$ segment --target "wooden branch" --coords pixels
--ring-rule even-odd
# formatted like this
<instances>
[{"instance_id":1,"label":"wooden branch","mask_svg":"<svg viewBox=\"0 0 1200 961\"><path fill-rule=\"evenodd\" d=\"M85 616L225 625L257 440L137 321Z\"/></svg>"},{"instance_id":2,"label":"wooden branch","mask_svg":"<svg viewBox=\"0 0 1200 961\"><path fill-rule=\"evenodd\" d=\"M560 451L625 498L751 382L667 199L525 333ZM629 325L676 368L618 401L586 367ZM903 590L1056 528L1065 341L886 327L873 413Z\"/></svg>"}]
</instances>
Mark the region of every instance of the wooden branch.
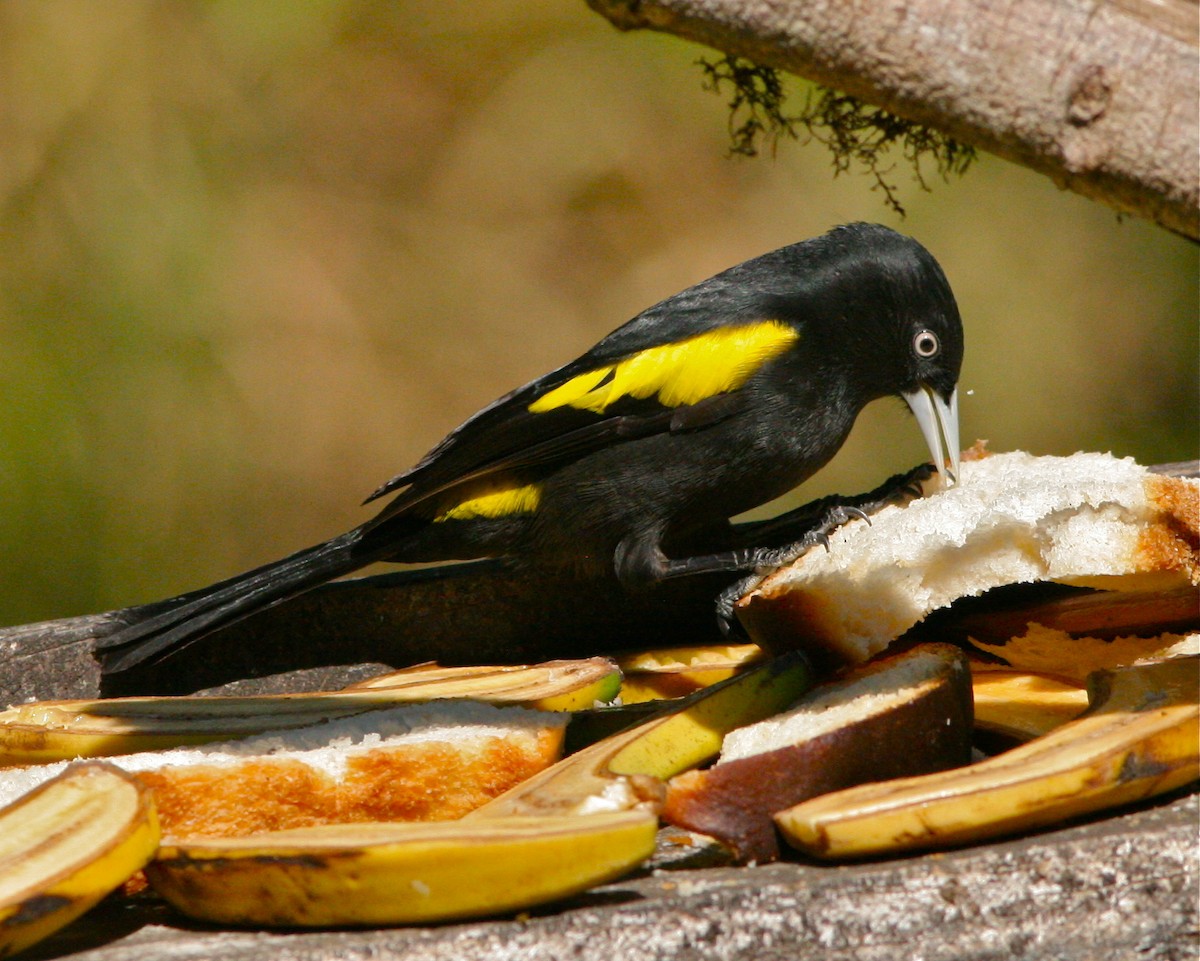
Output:
<instances>
[{"instance_id":1,"label":"wooden branch","mask_svg":"<svg viewBox=\"0 0 1200 961\"><path fill-rule=\"evenodd\" d=\"M667 32L817 81L1045 174L1061 186L1146 218L1193 239L1200 239L1197 96L1199 67L1196 0L678 0L588 0L589 5L621 29L647 28Z\"/></svg>"},{"instance_id":2,"label":"wooden branch","mask_svg":"<svg viewBox=\"0 0 1200 961\"><path fill-rule=\"evenodd\" d=\"M509 569L500 564L484 562L372 576L329 584L237 623L183 649L165 661L103 678L93 650L97 639L108 635L138 610L118 611L0 629L0 707L35 699L187 693L219 687L227 694L332 689L382 670L435 659L444 664L506 663L593 655L622 649L721 642L713 600L729 579L720 575L666 582L657 589L630 594L612 580L583 581L551 572Z\"/></svg>"}]
</instances>

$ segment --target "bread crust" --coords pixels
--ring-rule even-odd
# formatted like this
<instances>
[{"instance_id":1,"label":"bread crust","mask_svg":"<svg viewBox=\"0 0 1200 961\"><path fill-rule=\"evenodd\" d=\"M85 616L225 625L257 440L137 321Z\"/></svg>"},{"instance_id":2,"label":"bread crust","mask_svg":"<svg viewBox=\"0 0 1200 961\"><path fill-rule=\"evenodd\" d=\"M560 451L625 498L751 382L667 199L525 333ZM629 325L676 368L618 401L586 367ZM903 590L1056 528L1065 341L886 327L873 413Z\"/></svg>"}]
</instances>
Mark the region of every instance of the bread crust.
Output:
<instances>
[{"instance_id":1,"label":"bread crust","mask_svg":"<svg viewBox=\"0 0 1200 961\"><path fill-rule=\"evenodd\" d=\"M851 671L833 685L815 689L800 705L831 694L836 703L822 708L837 720L830 729L787 745L677 776L670 781L663 816L668 823L717 838L742 862L777 860L780 848L772 814L810 798L863 783L939 771L969 762L971 752L972 704L970 673L966 657L956 646L931 644L880 659ZM864 688L881 695L865 707ZM913 667L920 671L919 683L914 686Z\"/></svg>"},{"instance_id":2,"label":"bread crust","mask_svg":"<svg viewBox=\"0 0 1200 961\"><path fill-rule=\"evenodd\" d=\"M443 702L371 712L327 724L194 748L111 757L106 760L129 773L152 790L163 835L170 838L228 837L273 830L360 821L450 820L460 817L555 762L562 752L565 715L481 704ZM25 790L60 771L64 763L0 770L0 781Z\"/></svg>"},{"instance_id":3,"label":"bread crust","mask_svg":"<svg viewBox=\"0 0 1200 961\"><path fill-rule=\"evenodd\" d=\"M347 758L344 772L337 778L298 759L262 757L231 764L172 766L133 775L152 790L165 837L227 837L326 824L371 821L428 821L457 819L554 762L558 754L558 739L547 731L532 737L486 738L475 744L452 745L441 741L372 750Z\"/></svg>"},{"instance_id":4,"label":"bread crust","mask_svg":"<svg viewBox=\"0 0 1200 961\"><path fill-rule=\"evenodd\" d=\"M830 552L812 551L770 576L738 602L737 613L755 640L775 650L800 645L829 661L860 662L878 652L934 611L958 599L1009 584L1047 581L1110 590L1169 590L1200 581L1200 480L1156 475L1132 461L1107 454L1081 453L1066 457L1037 457L1021 451L964 459L961 484L903 506L887 507L866 522L853 520L830 537Z\"/></svg>"}]
</instances>

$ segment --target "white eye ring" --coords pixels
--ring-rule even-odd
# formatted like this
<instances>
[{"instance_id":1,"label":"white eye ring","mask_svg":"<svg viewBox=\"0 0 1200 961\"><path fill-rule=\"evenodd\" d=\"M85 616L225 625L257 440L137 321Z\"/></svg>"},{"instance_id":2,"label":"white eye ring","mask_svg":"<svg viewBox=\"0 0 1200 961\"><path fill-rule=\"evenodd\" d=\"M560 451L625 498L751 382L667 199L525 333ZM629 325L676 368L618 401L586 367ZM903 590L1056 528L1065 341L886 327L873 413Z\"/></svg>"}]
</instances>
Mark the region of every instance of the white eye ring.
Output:
<instances>
[{"instance_id":1,"label":"white eye ring","mask_svg":"<svg viewBox=\"0 0 1200 961\"><path fill-rule=\"evenodd\" d=\"M922 329L914 336L912 344L915 354L922 359L928 359L937 355L940 350L940 343L936 334L928 329Z\"/></svg>"}]
</instances>

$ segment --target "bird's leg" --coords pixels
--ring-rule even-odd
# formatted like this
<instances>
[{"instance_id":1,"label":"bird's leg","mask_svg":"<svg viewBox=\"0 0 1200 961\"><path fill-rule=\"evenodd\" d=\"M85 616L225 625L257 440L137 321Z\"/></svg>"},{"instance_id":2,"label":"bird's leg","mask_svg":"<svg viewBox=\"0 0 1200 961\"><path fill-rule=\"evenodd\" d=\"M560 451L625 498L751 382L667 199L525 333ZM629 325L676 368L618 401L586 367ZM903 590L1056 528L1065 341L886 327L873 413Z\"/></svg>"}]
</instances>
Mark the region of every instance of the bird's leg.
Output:
<instances>
[{"instance_id":1,"label":"bird's leg","mask_svg":"<svg viewBox=\"0 0 1200 961\"><path fill-rule=\"evenodd\" d=\"M904 503L922 495L922 483L935 473L929 465L923 465L905 473L894 476L872 491L851 497L835 495L817 500L771 519L735 525L732 529L733 546L730 550L675 560L665 557L658 546L642 541L651 551L642 550L646 576L659 579L714 572L768 571L790 563L819 543L828 548L828 536L853 518L869 521L869 516L888 506Z\"/></svg>"},{"instance_id":2,"label":"bird's leg","mask_svg":"<svg viewBox=\"0 0 1200 961\"><path fill-rule=\"evenodd\" d=\"M759 585L769 573L796 560L819 543L829 550L829 534L855 517L870 523L869 516L892 504L902 504L923 495L922 483L934 474L932 467L926 464L889 479L873 491L850 498L829 497L811 503L767 521L738 525L734 531L741 540L759 544L782 533L796 538L780 547L744 546L735 552L750 561L740 569L752 571L729 586L718 595L716 606L719 627L726 636L737 631L733 608L737 600Z\"/></svg>"},{"instance_id":3,"label":"bird's leg","mask_svg":"<svg viewBox=\"0 0 1200 961\"><path fill-rule=\"evenodd\" d=\"M734 606L741 597L758 586L771 573L795 561L820 543L829 552L829 535L851 519L860 519L870 523L868 512L855 506L844 504L835 504L826 508L818 521L798 540L780 547L745 548L742 552L753 559L743 570L750 568L751 572L721 591L716 600L716 610L719 629L726 636L740 633L734 615Z\"/></svg>"},{"instance_id":4,"label":"bird's leg","mask_svg":"<svg viewBox=\"0 0 1200 961\"><path fill-rule=\"evenodd\" d=\"M700 574L723 573L737 573L760 566L760 560L769 548L749 545L717 552L691 555L683 558L671 558L663 550L661 529L653 531L641 531L622 540L614 552L614 567L618 580L628 588L635 589L665 580Z\"/></svg>"},{"instance_id":5,"label":"bird's leg","mask_svg":"<svg viewBox=\"0 0 1200 961\"><path fill-rule=\"evenodd\" d=\"M620 542L615 552L614 563L618 580L633 588L662 580L708 573L749 573L721 593L717 601L718 618L722 631L727 634L734 629L733 605L742 595L756 586L771 572L794 561L819 543L829 549L829 535L850 520L859 519L869 522L870 515L891 504L904 503L922 494L921 483L935 473L929 465L924 465L891 478L873 491L853 497L834 496L821 499L769 520L736 525L732 530L735 546L728 550L676 559L668 557L661 548L663 530L643 531Z\"/></svg>"},{"instance_id":6,"label":"bird's leg","mask_svg":"<svg viewBox=\"0 0 1200 961\"><path fill-rule=\"evenodd\" d=\"M828 534L845 520L828 528L827 523L839 508L854 508L863 514L869 516L892 504L902 505L923 495L923 483L936 473L930 464L923 464L909 471L893 476L872 491L852 496L833 495L810 502L778 516L761 521L741 523L732 528L738 546L760 546L801 541L812 529L826 526Z\"/></svg>"}]
</instances>

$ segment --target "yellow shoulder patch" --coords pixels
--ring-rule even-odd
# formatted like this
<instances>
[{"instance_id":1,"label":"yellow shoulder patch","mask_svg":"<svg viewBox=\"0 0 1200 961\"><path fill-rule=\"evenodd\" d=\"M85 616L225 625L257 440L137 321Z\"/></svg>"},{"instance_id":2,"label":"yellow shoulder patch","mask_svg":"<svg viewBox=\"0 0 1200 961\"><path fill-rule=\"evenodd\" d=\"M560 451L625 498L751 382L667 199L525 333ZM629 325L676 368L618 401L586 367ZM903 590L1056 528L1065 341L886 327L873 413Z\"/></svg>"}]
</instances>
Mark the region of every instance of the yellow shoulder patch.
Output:
<instances>
[{"instance_id":1,"label":"yellow shoulder patch","mask_svg":"<svg viewBox=\"0 0 1200 961\"><path fill-rule=\"evenodd\" d=\"M565 406L601 413L620 398L628 396L639 400L655 396L663 406L674 407L693 404L712 396L738 389L766 362L784 351L799 338L799 332L791 326L775 320L737 326L723 327L677 342L646 349L616 363L578 375L533 401L527 409L533 413L541 413Z\"/></svg>"},{"instance_id":2,"label":"yellow shoulder patch","mask_svg":"<svg viewBox=\"0 0 1200 961\"><path fill-rule=\"evenodd\" d=\"M541 488L535 484L499 489L475 496L460 502L434 517L434 523L452 520L466 520L478 518L499 518L517 514L535 512L540 504Z\"/></svg>"}]
</instances>

